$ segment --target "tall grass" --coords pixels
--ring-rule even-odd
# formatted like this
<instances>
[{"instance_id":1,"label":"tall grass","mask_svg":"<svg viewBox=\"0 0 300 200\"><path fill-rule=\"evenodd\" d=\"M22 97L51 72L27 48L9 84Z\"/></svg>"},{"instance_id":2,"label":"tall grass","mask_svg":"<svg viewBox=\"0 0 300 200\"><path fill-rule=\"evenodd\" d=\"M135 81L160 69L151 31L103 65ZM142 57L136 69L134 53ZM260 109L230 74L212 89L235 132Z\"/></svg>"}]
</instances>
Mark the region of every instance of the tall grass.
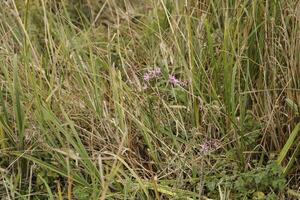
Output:
<instances>
[{"instance_id":1,"label":"tall grass","mask_svg":"<svg viewBox=\"0 0 300 200\"><path fill-rule=\"evenodd\" d=\"M230 199L278 199L295 198L299 197L298 186L299 129L300 21L300 2L293 0L262 1L258 0L205 0L201 1L161 0L66 0L62 1L48 0L34 0L20 1L12 0L0 2L0 79L1 83L0 98L0 194L3 199ZM160 73L145 81L144 76L154 70L160 69Z\"/></svg>"}]
</instances>

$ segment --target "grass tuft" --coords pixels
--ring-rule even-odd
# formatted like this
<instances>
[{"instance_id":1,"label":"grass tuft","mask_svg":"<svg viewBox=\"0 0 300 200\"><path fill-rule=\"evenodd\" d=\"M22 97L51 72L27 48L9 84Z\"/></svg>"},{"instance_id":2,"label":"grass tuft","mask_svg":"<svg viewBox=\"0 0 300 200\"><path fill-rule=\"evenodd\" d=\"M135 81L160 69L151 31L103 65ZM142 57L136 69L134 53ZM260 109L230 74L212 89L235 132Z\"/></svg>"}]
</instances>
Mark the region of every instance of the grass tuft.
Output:
<instances>
[{"instance_id":1,"label":"grass tuft","mask_svg":"<svg viewBox=\"0 0 300 200\"><path fill-rule=\"evenodd\" d=\"M300 2L293 0L278 0L274 1L246 0L188 0L66 0L62 1L48 0L32 0L22 1L11 0L0 2L0 193L1 199L150 199L278 199L297 198L299 194L299 114L300 98L299 91L300 39Z\"/></svg>"}]
</instances>

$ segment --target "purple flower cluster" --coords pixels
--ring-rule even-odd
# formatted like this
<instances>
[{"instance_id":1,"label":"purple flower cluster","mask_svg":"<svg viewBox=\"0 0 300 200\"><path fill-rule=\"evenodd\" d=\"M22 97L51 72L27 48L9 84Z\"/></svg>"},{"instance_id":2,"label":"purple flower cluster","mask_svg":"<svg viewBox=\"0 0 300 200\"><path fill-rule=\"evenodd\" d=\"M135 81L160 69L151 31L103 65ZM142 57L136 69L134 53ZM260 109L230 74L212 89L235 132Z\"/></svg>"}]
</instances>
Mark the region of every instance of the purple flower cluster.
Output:
<instances>
[{"instance_id":1,"label":"purple flower cluster","mask_svg":"<svg viewBox=\"0 0 300 200\"><path fill-rule=\"evenodd\" d=\"M179 80L173 75L169 75L169 82L175 86L180 86L181 84L181 86L185 85L184 82L183 82Z\"/></svg>"},{"instance_id":2,"label":"purple flower cluster","mask_svg":"<svg viewBox=\"0 0 300 200\"><path fill-rule=\"evenodd\" d=\"M152 70L149 70L145 73L143 77L144 81L148 81L147 82L153 79L158 78L161 74L161 70L160 68L156 68Z\"/></svg>"},{"instance_id":3,"label":"purple flower cluster","mask_svg":"<svg viewBox=\"0 0 300 200\"><path fill-rule=\"evenodd\" d=\"M220 146L219 142L216 140L209 140L200 145L200 152L206 155L207 154L212 151L217 150Z\"/></svg>"},{"instance_id":4,"label":"purple flower cluster","mask_svg":"<svg viewBox=\"0 0 300 200\"><path fill-rule=\"evenodd\" d=\"M210 150L210 147L208 143L205 143L199 146L201 147L200 152L204 154L208 154Z\"/></svg>"},{"instance_id":5,"label":"purple flower cluster","mask_svg":"<svg viewBox=\"0 0 300 200\"><path fill-rule=\"evenodd\" d=\"M148 69L146 73L144 73L143 78L144 81L148 82L161 76L161 69L157 67L158 68L151 69L153 70ZM183 86L187 85L187 82L184 82L179 80L173 75L169 75L168 81L170 81L168 82L174 86ZM144 88L147 88L147 85L145 85Z\"/></svg>"}]
</instances>

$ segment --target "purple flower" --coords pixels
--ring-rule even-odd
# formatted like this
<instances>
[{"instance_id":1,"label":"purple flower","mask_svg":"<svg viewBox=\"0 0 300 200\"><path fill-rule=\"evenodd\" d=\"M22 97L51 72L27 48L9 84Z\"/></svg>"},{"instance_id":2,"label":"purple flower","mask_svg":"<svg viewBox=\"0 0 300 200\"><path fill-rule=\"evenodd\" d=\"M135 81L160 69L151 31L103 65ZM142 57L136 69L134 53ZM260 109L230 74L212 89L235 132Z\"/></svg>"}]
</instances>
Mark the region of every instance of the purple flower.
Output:
<instances>
[{"instance_id":1,"label":"purple flower","mask_svg":"<svg viewBox=\"0 0 300 200\"><path fill-rule=\"evenodd\" d=\"M144 81L149 81L155 78L158 78L161 74L161 70L160 68L156 68L153 70L149 70L145 73L143 77Z\"/></svg>"},{"instance_id":2,"label":"purple flower","mask_svg":"<svg viewBox=\"0 0 300 200\"><path fill-rule=\"evenodd\" d=\"M207 143L205 143L199 146L202 148L200 150L202 153L207 154L209 152L210 148L209 144Z\"/></svg>"},{"instance_id":3,"label":"purple flower","mask_svg":"<svg viewBox=\"0 0 300 200\"><path fill-rule=\"evenodd\" d=\"M200 152L204 154L208 154L208 153L216 150L220 148L220 146L219 141L212 139L213 140L208 140L201 144L200 147Z\"/></svg>"},{"instance_id":4,"label":"purple flower","mask_svg":"<svg viewBox=\"0 0 300 200\"><path fill-rule=\"evenodd\" d=\"M149 74L147 73L145 73L143 77L144 81L149 81L151 78Z\"/></svg>"},{"instance_id":5,"label":"purple flower","mask_svg":"<svg viewBox=\"0 0 300 200\"><path fill-rule=\"evenodd\" d=\"M210 145L206 142L201 145L200 146L200 152L205 155L207 155L211 150L211 149Z\"/></svg>"},{"instance_id":6,"label":"purple flower","mask_svg":"<svg viewBox=\"0 0 300 200\"><path fill-rule=\"evenodd\" d=\"M161 69L159 68L155 68L153 71L155 75L156 77L157 75L157 77L161 75Z\"/></svg>"},{"instance_id":7,"label":"purple flower","mask_svg":"<svg viewBox=\"0 0 300 200\"><path fill-rule=\"evenodd\" d=\"M177 85L181 85L181 81L178 80L175 76L171 75L169 75L169 82L174 85L177 86Z\"/></svg>"}]
</instances>

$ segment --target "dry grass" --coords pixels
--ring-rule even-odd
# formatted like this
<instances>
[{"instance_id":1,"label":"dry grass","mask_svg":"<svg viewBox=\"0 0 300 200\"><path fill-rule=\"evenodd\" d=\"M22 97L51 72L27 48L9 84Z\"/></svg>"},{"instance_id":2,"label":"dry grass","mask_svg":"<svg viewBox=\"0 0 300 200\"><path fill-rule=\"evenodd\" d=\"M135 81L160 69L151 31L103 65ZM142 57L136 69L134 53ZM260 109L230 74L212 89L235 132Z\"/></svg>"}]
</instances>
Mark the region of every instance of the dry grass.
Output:
<instances>
[{"instance_id":1,"label":"dry grass","mask_svg":"<svg viewBox=\"0 0 300 200\"><path fill-rule=\"evenodd\" d=\"M298 139L300 98L299 94L300 56L300 2L293 0L261 1L257 0L196 1L146 0L141 1L115 0L68 0L64 1L46 0L33 0L21 1L12 0L0 2L0 81L1 85L0 100L0 196L4 199L227 199L285 199L299 196ZM144 81L143 76L152 69L160 69L160 73L149 81ZM170 75L174 75L179 84L170 83Z\"/></svg>"}]
</instances>

